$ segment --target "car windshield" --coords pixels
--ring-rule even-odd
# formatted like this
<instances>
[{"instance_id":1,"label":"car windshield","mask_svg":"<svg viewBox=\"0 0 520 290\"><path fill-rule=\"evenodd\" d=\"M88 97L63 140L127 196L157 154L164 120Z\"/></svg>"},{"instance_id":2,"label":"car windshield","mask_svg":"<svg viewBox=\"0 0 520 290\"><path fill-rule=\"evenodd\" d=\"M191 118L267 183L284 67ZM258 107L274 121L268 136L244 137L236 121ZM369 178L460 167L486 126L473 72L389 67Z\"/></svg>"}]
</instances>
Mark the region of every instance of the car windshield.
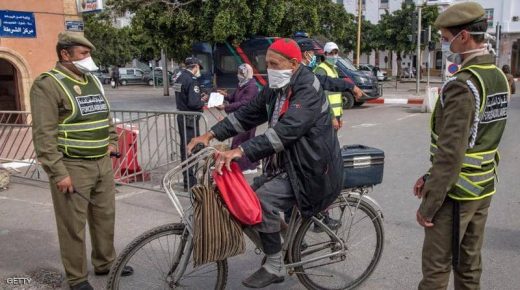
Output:
<instances>
[{"instance_id":1,"label":"car windshield","mask_svg":"<svg viewBox=\"0 0 520 290\"><path fill-rule=\"evenodd\" d=\"M339 62L348 69L353 71L357 71L358 69L354 66L350 60L340 57L339 59L338 57L338 62Z\"/></svg>"}]
</instances>

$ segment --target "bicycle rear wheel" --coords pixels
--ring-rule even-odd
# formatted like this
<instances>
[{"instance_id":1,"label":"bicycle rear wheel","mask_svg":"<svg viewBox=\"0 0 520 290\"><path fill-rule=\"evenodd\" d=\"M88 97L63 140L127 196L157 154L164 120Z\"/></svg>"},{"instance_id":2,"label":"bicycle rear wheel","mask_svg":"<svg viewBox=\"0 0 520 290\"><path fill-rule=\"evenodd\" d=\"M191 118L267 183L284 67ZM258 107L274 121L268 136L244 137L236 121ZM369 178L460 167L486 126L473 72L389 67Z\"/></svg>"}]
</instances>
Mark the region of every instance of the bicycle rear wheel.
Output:
<instances>
[{"instance_id":1,"label":"bicycle rear wheel","mask_svg":"<svg viewBox=\"0 0 520 290\"><path fill-rule=\"evenodd\" d=\"M189 235L183 223L173 223L157 227L142 234L127 246L115 261L110 272L107 283L107 290L158 289L224 289L227 281L227 260L206 264L194 269L191 257L191 250L186 246ZM172 281L173 274L183 268L179 263L183 255L190 255L187 268L179 281ZM134 274L126 277L121 277L121 273L125 265L134 267Z\"/></svg>"},{"instance_id":2,"label":"bicycle rear wheel","mask_svg":"<svg viewBox=\"0 0 520 290\"><path fill-rule=\"evenodd\" d=\"M333 231L344 243L344 250L341 254L311 262L294 268L299 280L307 289L352 289L359 285L368 278L375 268L379 261L383 250L384 236L381 214L369 204L362 200L351 197L345 198L341 197L327 209L329 217L342 222L340 227ZM309 218L302 223L296 234L292 247L292 262L295 263L312 259L341 250L341 244L336 242L324 231L319 232L319 227Z\"/></svg>"}]
</instances>

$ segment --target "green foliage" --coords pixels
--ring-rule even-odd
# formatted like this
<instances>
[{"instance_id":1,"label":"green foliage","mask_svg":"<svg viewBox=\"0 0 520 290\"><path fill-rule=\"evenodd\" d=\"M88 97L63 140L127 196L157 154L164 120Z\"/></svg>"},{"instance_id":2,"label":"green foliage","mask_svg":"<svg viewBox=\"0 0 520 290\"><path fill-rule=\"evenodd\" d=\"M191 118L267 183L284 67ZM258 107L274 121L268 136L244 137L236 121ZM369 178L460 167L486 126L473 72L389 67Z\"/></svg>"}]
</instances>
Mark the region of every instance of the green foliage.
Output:
<instances>
[{"instance_id":1,"label":"green foliage","mask_svg":"<svg viewBox=\"0 0 520 290\"><path fill-rule=\"evenodd\" d=\"M86 35L102 48L94 55L102 64L123 63L134 57L145 61L159 58L161 49L165 49L169 57L180 61L190 54L192 44L198 41L219 42L227 41L239 42L249 37L260 35L267 36L289 36L298 31L304 31L317 38L335 42L346 51L356 51L357 18L346 11L342 5L329 0L181 0L107 0L108 13L130 11L133 15L131 28L117 29L111 27L107 14L86 17ZM415 50L416 44L410 41L408 35L412 35L412 22L415 5L403 5L402 9L382 16L381 22L375 25L366 21L362 21L362 52L369 53L374 49L395 51L409 53ZM438 14L437 7L423 7L423 28L434 22ZM432 30L432 35L436 41L438 37L436 30Z\"/></svg>"},{"instance_id":2,"label":"green foliage","mask_svg":"<svg viewBox=\"0 0 520 290\"><path fill-rule=\"evenodd\" d=\"M95 15L88 15L84 17L85 27L85 35L94 45L97 49L92 54L97 63L105 67L113 65L123 65L131 60L136 54L135 48L131 40L132 38L132 33L130 28L117 29L113 27L107 14L99 14Z\"/></svg>"}]
</instances>

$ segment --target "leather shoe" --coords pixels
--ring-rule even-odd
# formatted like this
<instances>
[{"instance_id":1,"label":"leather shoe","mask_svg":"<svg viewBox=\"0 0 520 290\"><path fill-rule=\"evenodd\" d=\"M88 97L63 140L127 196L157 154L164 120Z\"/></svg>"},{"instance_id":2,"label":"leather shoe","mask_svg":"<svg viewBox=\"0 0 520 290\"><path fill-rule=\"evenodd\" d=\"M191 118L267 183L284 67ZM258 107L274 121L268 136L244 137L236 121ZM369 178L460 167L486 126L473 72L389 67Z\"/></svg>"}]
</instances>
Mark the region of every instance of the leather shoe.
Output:
<instances>
[{"instance_id":1,"label":"leather shoe","mask_svg":"<svg viewBox=\"0 0 520 290\"><path fill-rule=\"evenodd\" d=\"M132 267L130 266L124 266L124 267L121 273L121 276L128 276L132 275L134 271ZM107 275L109 272L109 270L105 271L99 272L95 272L95 275L101 276L103 275Z\"/></svg>"},{"instance_id":2,"label":"leather shoe","mask_svg":"<svg viewBox=\"0 0 520 290\"><path fill-rule=\"evenodd\" d=\"M71 290L93 290L93 288L89 283L88 281L84 281L80 283L70 287Z\"/></svg>"},{"instance_id":3,"label":"leather shoe","mask_svg":"<svg viewBox=\"0 0 520 290\"><path fill-rule=\"evenodd\" d=\"M260 269L244 280L242 282L243 285L249 288L263 288L269 286L270 284L283 282L285 278L284 276L278 276L270 273L263 267L260 268Z\"/></svg>"}]
</instances>

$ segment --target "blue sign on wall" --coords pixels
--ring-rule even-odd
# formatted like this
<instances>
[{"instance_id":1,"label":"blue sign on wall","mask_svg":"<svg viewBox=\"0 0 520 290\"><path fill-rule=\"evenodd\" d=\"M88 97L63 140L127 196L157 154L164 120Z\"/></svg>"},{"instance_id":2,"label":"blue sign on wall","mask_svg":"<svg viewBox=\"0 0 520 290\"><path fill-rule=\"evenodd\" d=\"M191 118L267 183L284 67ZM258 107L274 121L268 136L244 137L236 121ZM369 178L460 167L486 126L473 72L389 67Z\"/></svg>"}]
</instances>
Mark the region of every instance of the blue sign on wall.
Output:
<instances>
[{"instance_id":1,"label":"blue sign on wall","mask_svg":"<svg viewBox=\"0 0 520 290\"><path fill-rule=\"evenodd\" d=\"M36 38L36 26L35 22L34 13L30 12L11 11L5 10L0 10L0 37L29 38Z\"/></svg>"},{"instance_id":2,"label":"blue sign on wall","mask_svg":"<svg viewBox=\"0 0 520 290\"><path fill-rule=\"evenodd\" d=\"M65 21L65 29L68 31L76 31L80 32L84 31L84 25L83 21Z\"/></svg>"}]
</instances>

